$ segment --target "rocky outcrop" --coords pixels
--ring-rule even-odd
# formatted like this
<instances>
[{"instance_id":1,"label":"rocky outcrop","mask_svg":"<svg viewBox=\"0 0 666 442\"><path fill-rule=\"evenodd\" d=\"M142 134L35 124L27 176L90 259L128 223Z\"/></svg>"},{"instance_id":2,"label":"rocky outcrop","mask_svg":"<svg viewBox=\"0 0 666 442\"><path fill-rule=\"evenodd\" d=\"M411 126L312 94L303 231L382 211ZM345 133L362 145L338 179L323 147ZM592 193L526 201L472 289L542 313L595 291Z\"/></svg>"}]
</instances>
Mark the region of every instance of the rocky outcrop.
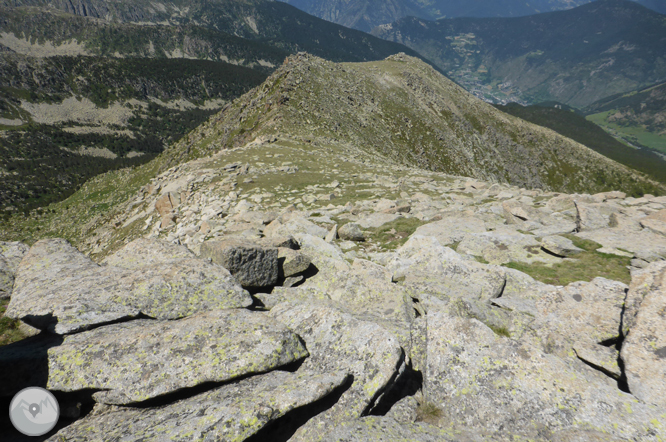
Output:
<instances>
[{"instance_id":1,"label":"rocky outcrop","mask_svg":"<svg viewBox=\"0 0 666 442\"><path fill-rule=\"evenodd\" d=\"M27 253L17 271L14 294L7 311L8 316L21 319L36 327L61 334L71 333L109 322L136 317L141 313L158 319L174 319L215 308L233 308L246 307L252 304L251 298L224 268L195 258L166 258L158 249L152 259L157 263L148 265L134 265L129 257L143 253L133 248L146 249L145 241L130 244L116 256L109 258L109 262L122 262L133 270L110 265L100 266L92 261L65 241L56 239L39 241ZM180 255L188 256L189 252L181 248Z\"/></svg>"},{"instance_id":2,"label":"rocky outcrop","mask_svg":"<svg viewBox=\"0 0 666 442\"><path fill-rule=\"evenodd\" d=\"M131 321L65 337L61 345L49 350L49 367L48 388L60 391L74 391L86 389L104 390L94 395L98 402L109 404L123 404L139 402L208 382L220 382L277 368L304 358L309 354L297 336L265 315L258 315L242 310L219 310L214 312L197 314L175 322L146 320Z\"/></svg>"},{"instance_id":3,"label":"rocky outcrop","mask_svg":"<svg viewBox=\"0 0 666 442\"><path fill-rule=\"evenodd\" d=\"M309 372L292 373L277 371L257 376L211 390L161 407L151 408L135 408L98 405L90 415L62 430L48 440L54 442L64 439L73 441L106 440L120 439L130 441L158 440L164 437L174 440L245 440L289 412L324 398L345 382L347 376L342 373L320 374Z\"/></svg>"},{"instance_id":4,"label":"rocky outcrop","mask_svg":"<svg viewBox=\"0 0 666 442\"><path fill-rule=\"evenodd\" d=\"M13 289L15 274L19 264L24 255L26 254L29 248L28 246L20 242L0 242L0 299L5 299L10 297Z\"/></svg>"},{"instance_id":5,"label":"rocky outcrop","mask_svg":"<svg viewBox=\"0 0 666 442\"><path fill-rule=\"evenodd\" d=\"M627 299L627 326L628 334L623 344L621 354L625 369L629 390L640 400L666 408L666 265L662 263L654 263L640 273L632 283L630 293Z\"/></svg>"},{"instance_id":6,"label":"rocky outcrop","mask_svg":"<svg viewBox=\"0 0 666 442\"><path fill-rule=\"evenodd\" d=\"M215 263L229 270L242 286L247 288L271 286L276 284L278 277L278 248L265 248L244 240L230 239L229 240L205 242L201 247L201 257L210 259Z\"/></svg>"}]
</instances>

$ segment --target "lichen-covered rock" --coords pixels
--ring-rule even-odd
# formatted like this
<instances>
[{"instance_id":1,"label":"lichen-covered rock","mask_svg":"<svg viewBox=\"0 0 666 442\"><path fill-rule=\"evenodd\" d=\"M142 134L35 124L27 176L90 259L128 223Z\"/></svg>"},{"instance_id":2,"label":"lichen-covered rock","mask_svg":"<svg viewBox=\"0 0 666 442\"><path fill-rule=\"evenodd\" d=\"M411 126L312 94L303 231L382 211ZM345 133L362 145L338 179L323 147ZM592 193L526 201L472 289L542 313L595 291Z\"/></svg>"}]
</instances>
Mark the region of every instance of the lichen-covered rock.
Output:
<instances>
[{"instance_id":1,"label":"lichen-covered rock","mask_svg":"<svg viewBox=\"0 0 666 442\"><path fill-rule=\"evenodd\" d=\"M451 249L443 246L433 237L426 237L414 235L397 251L396 256L389 261L387 268L393 272L395 280L402 280L404 285L409 287L414 291L419 291L447 297L468 297L474 299L488 300L500 296L507 281L503 267L484 265L470 259L466 259Z\"/></svg>"},{"instance_id":2,"label":"lichen-covered rock","mask_svg":"<svg viewBox=\"0 0 666 442\"><path fill-rule=\"evenodd\" d=\"M353 376L353 384L343 394L333 407L312 419L297 432L294 440L310 441L319 440L326 434L331 425L360 417L373 403L390 383L395 380L404 361L404 354L396 338L377 324L356 319L331 307L318 304L297 304L284 303L272 309L270 315L286 325L304 340L311 356L303 364L302 368L323 372L345 371Z\"/></svg>"},{"instance_id":3,"label":"lichen-covered rock","mask_svg":"<svg viewBox=\"0 0 666 442\"><path fill-rule=\"evenodd\" d=\"M654 233L645 229L641 231L635 231L622 228L609 228L607 229L599 229L591 231L583 231L576 234L576 236L599 243L605 248L620 249L631 252L634 256L646 261L651 262L666 259L666 236Z\"/></svg>"},{"instance_id":4,"label":"lichen-covered rock","mask_svg":"<svg viewBox=\"0 0 666 442\"><path fill-rule=\"evenodd\" d=\"M278 419L290 411L307 405L325 397L346 381L346 374L340 373L321 374L303 371L295 373L275 371L270 373L253 377L157 408L138 408L97 405L91 414L58 432L47 441L56 442L67 440L73 442L104 441L120 440L129 442L174 440L179 441L242 441L256 433L269 423Z\"/></svg>"},{"instance_id":5,"label":"lichen-covered rock","mask_svg":"<svg viewBox=\"0 0 666 442\"><path fill-rule=\"evenodd\" d=\"M19 264L23 257L27 252L29 248L26 244L19 242L4 242L0 241L0 299L10 298L14 283L14 277Z\"/></svg>"},{"instance_id":6,"label":"lichen-covered rock","mask_svg":"<svg viewBox=\"0 0 666 442\"><path fill-rule=\"evenodd\" d=\"M604 228L609 226L611 214L620 210L610 204L586 203L579 200L574 200L577 212L576 219L577 229L579 232Z\"/></svg>"},{"instance_id":7,"label":"lichen-covered rock","mask_svg":"<svg viewBox=\"0 0 666 442\"><path fill-rule=\"evenodd\" d=\"M278 248L265 248L249 242L236 239L229 239L220 241L206 241L201 246L201 257L210 259L215 263L222 266L230 271L243 287L264 287L276 284L278 277Z\"/></svg>"},{"instance_id":8,"label":"lichen-covered rock","mask_svg":"<svg viewBox=\"0 0 666 442\"><path fill-rule=\"evenodd\" d=\"M401 218L401 216L395 213L373 213L359 220L357 224L362 228L377 228L383 225Z\"/></svg>"},{"instance_id":9,"label":"lichen-covered rock","mask_svg":"<svg viewBox=\"0 0 666 442\"><path fill-rule=\"evenodd\" d=\"M303 272L310 266L311 262L310 258L304 254L289 248L279 247L278 252L279 278L287 278Z\"/></svg>"},{"instance_id":10,"label":"lichen-covered rock","mask_svg":"<svg viewBox=\"0 0 666 442\"><path fill-rule=\"evenodd\" d=\"M541 243L533 236L524 234L506 229L498 231L494 231L471 235L469 236L459 244L457 249L458 253L463 253L481 257L487 262L491 264L505 264L513 262L555 264L561 261L561 259L548 254L541 250Z\"/></svg>"},{"instance_id":11,"label":"lichen-covered rock","mask_svg":"<svg viewBox=\"0 0 666 442\"><path fill-rule=\"evenodd\" d=\"M133 270L108 265L100 266L89 259L63 239L39 240L25 256L17 272L14 293L7 312L8 316L21 319L33 326L60 334L70 333L86 329L96 325L134 317L141 313L160 319L176 319L202 310L246 307L252 304L251 296L239 286L226 269L199 259L188 258L172 259L167 262L155 258L155 263L143 266L137 264ZM111 261L123 261L122 256L133 256L139 262L141 254L133 254L131 246L129 251L119 251ZM130 258L127 267L132 267Z\"/></svg>"},{"instance_id":12,"label":"lichen-covered rock","mask_svg":"<svg viewBox=\"0 0 666 442\"><path fill-rule=\"evenodd\" d=\"M629 394L621 392L617 387L599 379L592 369L583 366L576 368L555 356L545 353L533 346L500 336L477 320L455 317L439 311L428 315L427 367L424 373L424 391L428 400L437 404L442 414L437 425L452 430L472 429L485 435L485 440L505 440L506 434L527 439L551 439L552 434L563 430L580 429L608 433L612 436L634 440L658 440L665 436L666 420L662 408L641 403Z\"/></svg>"},{"instance_id":13,"label":"lichen-covered rock","mask_svg":"<svg viewBox=\"0 0 666 442\"><path fill-rule=\"evenodd\" d=\"M576 342L573 346L576 356L580 359L610 376L616 379L620 379L622 372L619 365L619 353L615 348L587 342Z\"/></svg>"},{"instance_id":14,"label":"lichen-covered rock","mask_svg":"<svg viewBox=\"0 0 666 442\"><path fill-rule=\"evenodd\" d=\"M325 228L320 227L313 223L301 217L294 217L283 223L278 219L272 222L264 229L264 233L267 237L276 236L291 236L296 237L300 234L305 234L312 235L319 238L325 238L328 232Z\"/></svg>"},{"instance_id":15,"label":"lichen-covered rock","mask_svg":"<svg viewBox=\"0 0 666 442\"><path fill-rule=\"evenodd\" d=\"M458 217L448 216L441 220L423 225L417 228L414 235L427 236L432 236L436 238L440 244L445 246L462 241L466 237L473 234L486 232L487 228L484 221L476 217L462 216Z\"/></svg>"},{"instance_id":16,"label":"lichen-covered rock","mask_svg":"<svg viewBox=\"0 0 666 442\"><path fill-rule=\"evenodd\" d=\"M666 210L660 210L641 219L640 222L641 226L657 234L666 235Z\"/></svg>"},{"instance_id":17,"label":"lichen-covered rock","mask_svg":"<svg viewBox=\"0 0 666 442\"><path fill-rule=\"evenodd\" d=\"M622 283L599 277L590 282L576 282L554 290L544 290L535 305L536 309L536 319L533 327L543 346L548 352L562 357L573 356L572 349L575 342L582 342L593 345L618 338L620 334L620 327L627 286Z\"/></svg>"},{"instance_id":18,"label":"lichen-covered rock","mask_svg":"<svg viewBox=\"0 0 666 442\"><path fill-rule=\"evenodd\" d=\"M549 252L559 256L566 257L570 256L575 255L584 251L583 249L576 247L570 239L555 235L542 238L541 243L541 247Z\"/></svg>"},{"instance_id":19,"label":"lichen-covered rock","mask_svg":"<svg viewBox=\"0 0 666 442\"><path fill-rule=\"evenodd\" d=\"M338 233L339 238L343 240L352 241L365 241L365 237L363 233L359 224L355 223L348 223L343 226L339 228Z\"/></svg>"},{"instance_id":20,"label":"lichen-covered rock","mask_svg":"<svg viewBox=\"0 0 666 442\"><path fill-rule=\"evenodd\" d=\"M322 442L442 442L462 442L481 441L482 439L467 431L461 432L448 431L425 423L400 423L390 417L374 416L370 416L360 419L347 421L336 427L323 437Z\"/></svg>"},{"instance_id":21,"label":"lichen-covered rock","mask_svg":"<svg viewBox=\"0 0 666 442\"><path fill-rule=\"evenodd\" d=\"M105 258L102 262L108 265L132 270L141 267L145 267L158 264L167 264L178 262L183 259L192 259L197 257L186 247L158 239L139 238L129 243L119 250Z\"/></svg>"},{"instance_id":22,"label":"lichen-covered rock","mask_svg":"<svg viewBox=\"0 0 666 442\"><path fill-rule=\"evenodd\" d=\"M666 275L666 261L661 261L649 264L643 269L631 271L631 280L625 303L622 326L622 332L626 337L636 322L636 317L640 309L642 302L649 293L659 290L663 286Z\"/></svg>"},{"instance_id":23,"label":"lichen-covered rock","mask_svg":"<svg viewBox=\"0 0 666 442\"><path fill-rule=\"evenodd\" d=\"M629 390L638 398L646 402L666 408L666 266L662 263L655 263L642 272L641 283L632 281L632 298L641 297L638 310L631 319L628 334L622 346L621 355L624 364ZM639 303L636 298L633 308Z\"/></svg>"},{"instance_id":24,"label":"lichen-covered rock","mask_svg":"<svg viewBox=\"0 0 666 442\"><path fill-rule=\"evenodd\" d=\"M264 372L305 358L308 354L297 335L266 315L245 310L219 310L192 316L178 321L137 320L103 327L90 331L68 336L60 346L49 349L48 389L60 391L74 391L84 389L104 390L93 395L98 402L110 404L124 404L138 402L204 383L225 381L249 374Z\"/></svg>"}]
</instances>

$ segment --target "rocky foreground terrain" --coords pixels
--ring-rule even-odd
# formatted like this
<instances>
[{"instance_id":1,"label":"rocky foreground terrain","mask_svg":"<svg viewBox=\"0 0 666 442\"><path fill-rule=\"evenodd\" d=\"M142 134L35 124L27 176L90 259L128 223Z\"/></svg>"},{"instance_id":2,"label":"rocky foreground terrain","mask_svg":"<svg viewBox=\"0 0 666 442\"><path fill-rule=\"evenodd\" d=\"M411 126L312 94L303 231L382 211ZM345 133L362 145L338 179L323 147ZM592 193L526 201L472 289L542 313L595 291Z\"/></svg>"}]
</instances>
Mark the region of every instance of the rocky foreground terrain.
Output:
<instances>
[{"instance_id":1,"label":"rocky foreground terrain","mask_svg":"<svg viewBox=\"0 0 666 442\"><path fill-rule=\"evenodd\" d=\"M619 190L588 194L526 188L425 170L354 144L284 130L187 160L177 145L150 177L147 167L97 178L43 219L30 247L20 242L2 242L0 292L10 300L6 316L22 320L21 331L34 336L0 348L0 396L9 397L28 385L42 385L57 394L64 417L49 441L163 441L167 440L236 441L516 441L660 441L666 437L666 196L631 197ZM183 143L209 138L233 119L233 107ZM268 114L275 121L287 121L286 114ZM285 89L295 77L285 76L280 83ZM105 205L103 216L91 208ZM71 240L53 238L56 231ZM604 167L623 170L609 162Z\"/></svg>"}]
</instances>

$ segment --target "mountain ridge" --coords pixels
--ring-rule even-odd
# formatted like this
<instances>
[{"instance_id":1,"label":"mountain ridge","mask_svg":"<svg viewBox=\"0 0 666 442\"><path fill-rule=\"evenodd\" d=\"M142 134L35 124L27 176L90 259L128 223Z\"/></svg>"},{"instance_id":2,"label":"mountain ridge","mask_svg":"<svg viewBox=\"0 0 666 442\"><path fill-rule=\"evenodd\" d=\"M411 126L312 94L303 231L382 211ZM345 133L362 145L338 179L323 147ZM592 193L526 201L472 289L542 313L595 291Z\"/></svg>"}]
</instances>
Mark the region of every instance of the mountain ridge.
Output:
<instances>
[{"instance_id":1,"label":"mountain ridge","mask_svg":"<svg viewBox=\"0 0 666 442\"><path fill-rule=\"evenodd\" d=\"M607 96L630 91L662 81L666 76L666 18L633 2L624 0L600 0L569 10L515 18L467 18L445 19L434 22L410 17L372 30L374 35L408 45L432 61L457 81L480 96L493 97L505 97L509 101L521 100L530 103L557 101L576 107L584 107Z\"/></svg>"}]
</instances>

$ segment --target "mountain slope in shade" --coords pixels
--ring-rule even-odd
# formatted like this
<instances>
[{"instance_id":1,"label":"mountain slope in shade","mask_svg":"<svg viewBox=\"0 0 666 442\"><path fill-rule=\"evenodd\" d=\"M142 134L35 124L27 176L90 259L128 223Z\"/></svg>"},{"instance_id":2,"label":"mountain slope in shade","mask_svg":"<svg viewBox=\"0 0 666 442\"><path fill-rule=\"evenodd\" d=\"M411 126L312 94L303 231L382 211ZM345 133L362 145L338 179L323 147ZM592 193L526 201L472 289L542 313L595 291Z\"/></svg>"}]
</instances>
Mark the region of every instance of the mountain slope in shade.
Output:
<instances>
[{"instance_id":1,"label":"mountain slope in shade","mask_svg":"<svg viewBox=\"0 0 666 442\"><path fill-rule=\"evenodd\" d=\"M415 18L405 18L394 23L376 28L372 34L409 46L434 62L447 73L477 95L489 98L519 99L530 102L556 101L581 108L609 96L634 90L666 79L666 18L633 2L622 0L600 0L571 10L517 18L477 19L471 18L445 19L433 22Z\"/></svg>"},{"instance_id":2,"label":"mountain slope in shade","mask_svg":"<svg viewBox=\"0 0 666 442\"><path fill-rule=\"evenodd\" d=\"M432 20L444 18L469 17L517 17L568 9L588 3L591 0L536 0L527 2L520 0L390 0L386 1L374 0L279 0L292 5L314 16L352 28L368 31L379 25L390 23L409 16ZM666 2L662 0L637 0L638 3L659 13L666 14Z\"/></svg>"},{"instance_id":3,"label":"mountain slope in shade","mask_svg":"<svg viewBox=\"0 0 666 442\"><path fill-rule=\"evenodd\" d=\"M477 99L421 61L403 54L379 62L334 64L308 55L291 56L262 86L243 96L230 107L189 135L165 154L171 159L166 163L172 166L190 158L209 155L220 149L243 145L258 137L279 134L313 142L343 144L381 155L396 163L525 187L560 191L593 192L610 189L623 189L629 193L662 192L661 186L575 142L551 131L505 114Z\"/></svg>"},{"instance_id":4,"label":"mountain slope in shade","mask_svg":"<svg viewBox=\"0 0 666 442\"><path fill-rule=\"evenodd\" d=\"M616 139L599 126L588 120L578 112L562 108L563 106L556 104L549 105L545 104L529 106L525 107L515 103L504 106L495 106L500 110L528 121L551 129L588 147L609 158L647 174L660 182L666 183L666 160L651 149L630 147Z\"/></svg>"},{"instance_id":5,"label":"mountain slope in shade","mask_svg":"<svg viewBox=\"0 0 666 442\"><path fill-rule=\"evenodd\" d=\"M123 0L117 1L97 0L0 0L0 6L9 7L25 6L46 7L76 15L118 23L127 23L170 26L194 24L200 27L219 31L245 39L259 41L270 46L289 52L307 51L327 59L338 61L361 61L381 59L401 51L413 52L403 46L374 37L367 34L319 19L285 3L266 0L219 0L211 2L201 0L189 1L179 0L159 4L146 0Z\"/></svg>"}]
</instances>

